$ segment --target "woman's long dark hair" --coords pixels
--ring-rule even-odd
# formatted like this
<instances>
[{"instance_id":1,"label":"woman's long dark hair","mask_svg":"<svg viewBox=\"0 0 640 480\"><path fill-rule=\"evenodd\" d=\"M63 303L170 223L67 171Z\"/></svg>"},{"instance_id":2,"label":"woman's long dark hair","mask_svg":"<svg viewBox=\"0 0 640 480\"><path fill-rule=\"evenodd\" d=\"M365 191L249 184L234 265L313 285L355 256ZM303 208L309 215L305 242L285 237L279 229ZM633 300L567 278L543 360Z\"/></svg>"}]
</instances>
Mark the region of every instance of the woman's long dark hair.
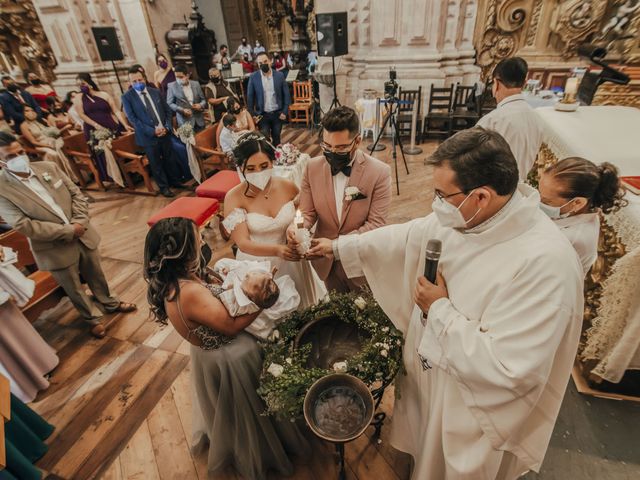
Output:
<instances>
[{"instance_id":1,"label":"woman's long dark hair","mask_svg":"<svg viewBox=\"0 0 640 480\"><path fill-rule=\"evenodd\" d=\"M244 175L248 159L258 153L264 153L273 163L276 159L275 148L262 133L256 132L247 132L238 138L236 146L233 150L233 156L238 167ZM244 193L246 197L249 190L249 183Z\"/></svg>"},{"instance_id":2,"label":"woman's long dark hair","mask_svg":"<svg viewBox=\"0 0 640 480\"><path fill-rule=\"evenodd\" d=\"M188 278L195 273L199 274L200 268L200 250L196 227L192 220L178 217L161 219L149 231L145 241L143 275L148 284L147 299L150 305L151 313L159 323L167 324L167 314L164 301L172 301L178 296L180 291L179 280Z\"/></svg>"},{"instance_id":3,"label":"woman's long dark hair","mask_svg":"<svg viewBox=\"0 0 640 480\"><path fill-rule=\"evenodd\" d=\"M93 80L90 74L86 72L82 72L78 74L76 78L85 82L90 85L93 90L98 91L99 91L99 89L97 85Z\"/></svg>"}]
</instances>

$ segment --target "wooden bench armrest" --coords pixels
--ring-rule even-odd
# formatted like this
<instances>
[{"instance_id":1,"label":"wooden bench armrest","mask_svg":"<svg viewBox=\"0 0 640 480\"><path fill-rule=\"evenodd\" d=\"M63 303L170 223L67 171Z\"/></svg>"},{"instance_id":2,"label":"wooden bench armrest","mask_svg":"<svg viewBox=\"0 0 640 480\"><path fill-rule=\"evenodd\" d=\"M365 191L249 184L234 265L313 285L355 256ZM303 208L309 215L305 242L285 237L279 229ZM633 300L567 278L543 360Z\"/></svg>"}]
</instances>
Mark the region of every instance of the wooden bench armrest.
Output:
<instances>
[{"instance_id":1,"label":"wooden bench armrest","mask_svg":"<svg viewBox=\"0 0 640 480\"><path fill-rule=\"evenodd\" d=\"M81 158L91 159L91 155L87 153L78 151L72 150L63 149L65 153L66 154L72 156L83 157Z\"/></svg>"},{"instance_id":2,"label":"wooden bench armrest","mask_svg":"<svg viewBox=\"0 0 640 480\"><path fill-rule=\"evenodd\" d=\"M226 158L226 154L223 152L219 150L212 149L205 147L194 146L194 147L198 152L211 155L215 155L219 156L224 157Z\"/></svg>"},{"instance_id":3,"label":"wooden bench armrest","mask_svg":"<svg viewBox=\"0 0 640 480\"><path fill-rule=\"evenodd\" d=\"M128 152L127 152L120 150L115 150L114 153L118 156L128 159L135 160L140 160L145 156L143 155L139 155Z\"/></svg>"}]
</instances>

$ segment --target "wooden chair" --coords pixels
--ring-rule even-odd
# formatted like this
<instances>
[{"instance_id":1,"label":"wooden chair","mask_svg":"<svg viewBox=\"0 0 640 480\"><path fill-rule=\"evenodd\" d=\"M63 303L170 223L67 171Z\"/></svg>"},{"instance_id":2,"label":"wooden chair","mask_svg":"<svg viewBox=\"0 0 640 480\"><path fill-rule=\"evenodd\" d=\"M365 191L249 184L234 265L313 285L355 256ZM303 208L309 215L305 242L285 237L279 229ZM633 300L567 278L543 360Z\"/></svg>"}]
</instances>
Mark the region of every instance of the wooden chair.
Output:
<instances>
[{"instance_id":1,"label":"wooden chair","mask_svg":"<svg viewBox=\"0 0 640 480\"><path fill-rule=\"evenodd\" d=\"M18 141L22 146L28 156L33 160L43 160L43 154L39 151L36 148L27 138L22 135L18 135L17 138Z\"/></svg>"},{"instance_id":2,"label":"wooden chair","mask_svg":"<svg viewBox=\"0 0 640 480\"><path fill-rule=\"evenodd\" d=\"M206 178L208 171L216 171L229 168L229 161L227 155L220 150L218 141L219 135L218 128L219 122L207 127L201 131L195 134L195 150L197 154L199 165L201 172L202 178Z\"/></svg>"},{"instance_id":3,"label":"wooden chair","mask_svg":"<svg viewBox=\"0 0 640 480\"><path fill-rule=\"evenodd\" d=\"M304 123L309 128L312 119L311 114L312 106L313 102L311 81L299 82L294 80L293 85L293 101L289 108L289 121L292 123Z\"/></svg>"},{"instance_id":4,"label":"wooden chair","mask_svg":"<svg viewBox=\"0 0 640 480\"><path fill-rule=\"evenodd\" d=\"M156 192L151 180L151 176L149 172L149 162L142 148L135 143L134 133L128 133L116 138L112 142L112 150L127 185L131 189L135 189L135 184L131 176L132 172L141 175L148 191L155 194Z\"/></svg>"},{"instance_id":5,"label":"wooden chair","mask_svg":"<svg viewBox=\"0 0 640 480\"><path fill-rule=\"evenodd\" d=\"M36 262L27 239L24 235L14 230L10 231L0 235L0 245L8 247L14 250L18 256L18 260L15 266L19 269L28 272L28 277L35 282L35 290L33 295L29 302L21 308L22 313L29 321L33 322L45 311L57 305L64 295L64 291L57 283L50 272L38 270Z\"/></svg>"},{"instance_id":6,"label":"wooden chair","mask_svg":"<svg viewBox=\"0 0 640 480\"><path fill-rule=\"evenodd\" d=\"M464 129L473 127L477 122L479 118L479 114L477 110L477 102L474 102L472 109L469 109L469 102L474 94L477 85L469 86L463 86L459 84L456 84L454 99L452 105L450 128L451 126L450 135Z\"/></svg>"},{"instance_id":7,"label":"wooden chair","mask_svg":"<svg viewBox=\"0 0 640 480\"><path fill-rule=\"evenodd\" d=\"M410 104L400 103L398 106L398 111L397 122L400 136L410 136L411 134L413 108L417 101L416 124L417 143L421 143L422 135L421 103L422 104L421 86L416 90L404 90L400 87L398 94L398 99L402 102L411 102Z\"/></svg>"},{"instance_id":8,"label":"wooden chair","mask_svg":"<svg viewBox=\"0 0 640 480\"><path fill-rule=\"evenodd\" d=\"M435 87L431 84L427 114L424 119L424 138L429 138L430 135L446 138L450 133L451 115L451 111L453 100L454 86L443 88Z\"/></svg>"},{"instance_id":9,"label":"wooden chair","mask_svg":"<svg viewBox=\"0 0 640 480\"><path fill-rule=\"evenodd\" d=\"M83 133L77 133L64 138L64 142L63 151L69 160L74 170L82 188L86 188L89 182L83 177L82 172L87 172L96 182L100 190L107 190L102 182L98 171L95 164L88 145Z\"/></svg>"}]
</instances>

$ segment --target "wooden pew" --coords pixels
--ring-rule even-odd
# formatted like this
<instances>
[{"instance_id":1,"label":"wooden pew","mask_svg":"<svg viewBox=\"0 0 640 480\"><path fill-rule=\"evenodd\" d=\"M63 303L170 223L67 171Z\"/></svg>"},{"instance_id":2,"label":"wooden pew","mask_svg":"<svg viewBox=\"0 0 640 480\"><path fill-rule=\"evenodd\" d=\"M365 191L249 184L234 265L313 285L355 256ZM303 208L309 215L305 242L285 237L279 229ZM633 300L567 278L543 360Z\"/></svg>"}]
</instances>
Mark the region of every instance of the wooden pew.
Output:
<instances>
[{"instance_id":1,"label":"wooden pew","mask_svg":"<svg viewBox=\"0 0 640 480\"><path fill-rule=\"evenodd\" d=\"M5 439L4 424L10 420L10 387L9 380L0 373L0 470L6 468L6 454Z\"/></svg>"},{"instance_id":2,"label":"wooden pew","mask_svg":"<svg viewBox=\"0 0 640 480\"><path fill-rule=\"evenodd\" d=\"M50 272L38 270L35 259L29 245L27 238L15 230L12 230L0 235L0 245L8 247L14 250L18 255L18 262L14 265L21 270L25 270L29 273L28 277L35 282L35 289L34 294L28 303L20 309L29 322L33 322L45 311L56 306L65 294L63 290L57 283Z\"/></svg>"},{"instance_id":3,"label":"wooden pew","mask_svg":"<svg viewBox=\"0 0 640 480\"><path fill-rule=\"evenodd\" d=\"M82 172L86 172L92 175L97 184L99 189L106 190L106 188L102 182L83 133L82 132L73 134L64 138L64 143L63 150L75 171L82 188L86 188L89 182L84 177Z\"/></svg>"},{"instance_id":4,"label":"wooden pew","mask_svg":"<svg viewBox=\"0 0 640 480\"><path fill-rule=\"evenodd\" d=\"M226 154L222 152L219 148L217 137L219 137L218 130L219 123L208 126L201 131L195 134L195 144L194 148L197 154L201 175L204 180L207 176L207 169L215 171L229 168L229 162Z\"/></svg>"},{"instance_id":5,"label":"wooden pew","mask_svg":"<svg viewBox=\"0 0 640 480\"><path fill-rule=\"evenodd\" d=\"M135 185L130 173L136 173L142 176L144 184L149 193L157 194L151 179L149 163L148 159L144 153L139 153L144 150L135 143L134 133L128 133L116 138L112 140L112 150L118 164L123 175L128 188L135 191Z\"/></svg>"}]
</instances>

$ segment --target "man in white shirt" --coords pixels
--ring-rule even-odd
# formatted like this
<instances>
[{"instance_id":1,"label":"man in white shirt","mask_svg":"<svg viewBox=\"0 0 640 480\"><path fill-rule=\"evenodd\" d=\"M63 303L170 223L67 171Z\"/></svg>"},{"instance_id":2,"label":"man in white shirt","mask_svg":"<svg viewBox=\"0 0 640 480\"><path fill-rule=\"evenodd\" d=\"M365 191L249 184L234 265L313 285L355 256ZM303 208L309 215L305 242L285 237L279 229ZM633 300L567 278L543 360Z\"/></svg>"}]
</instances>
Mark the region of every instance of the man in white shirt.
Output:
<instances>
[{"instance_id":1,"label":"man in white shirt","mask_svg":"<svg viewBox=\"0 0 640 480\"><path fill-rule=\"evenodd\" d=\"M0 216L14 229L27 237L39 269L50 272L68 296L85 321L91 325L91 333L98 338L105 337L105 328L101 321L104 313L121 312L130 312L136 309L136 305L122 302L111 294L100 263L98 248L100 237L90 223L88 202L77 187L54 163L41 161L31 165L28 157L14 136L5 132L0 132ZM99 307L87 296L81 283L80 276L85 280L92 292Z\"/></svg>"},{"instance_id":2,"label":"man in white shirt","mask_svg":"<svg viewBox=\"0 0 640 480\"><path fill-rule=\"evenodd\" d=\"M540 194L527 184L518 183L517 165L505 140L496 132L477 127L460 132L441 144L428 162L432 166L435 191L432 214L401 225L392 225L362 234L342 235L334 242L318 241L310 252L338 256L348 277L365 276L377 302L404 335L403 360L406 373L395 380L401 394L394 405L391 445L414 456L413 480L433 479L514 480L529 470L539 471L556 421L573 365L580 336L583 315L582 268L568 240L539 208ZM442 249L435 284L424 278L426 247L430 239L441 240Z\"/></svg>"},{"instance_id":3,"label":"man in white shirt","mask_svg":"<svg viewBox=\"0 0 640 480\"><path fill-rule=\"evenodd\" d=\"M525 60L519 57L505 59L498 63L493 72L492 93L498 103L497 108L479 120L478 125L498 132L504 137L511 149L518 165L519 181L525 181L534 163L542 142L542 130L538 116L526 101L521 92L528 73L528 66Z\"/></svg>"},{"instance_id":4,"label":"man in white shirt","mask_svg":"<svg viewBox=\"0 0 640 480\"><path fill-rule=\"evenodd\" d=\"M245 54L249 56L251 58L253 51L251 45L249 45L246 37L242 37L241 42L242 43L238 46L237 50L232 58L238 58L242 59Z\"/></svg>"}]
</instances>

